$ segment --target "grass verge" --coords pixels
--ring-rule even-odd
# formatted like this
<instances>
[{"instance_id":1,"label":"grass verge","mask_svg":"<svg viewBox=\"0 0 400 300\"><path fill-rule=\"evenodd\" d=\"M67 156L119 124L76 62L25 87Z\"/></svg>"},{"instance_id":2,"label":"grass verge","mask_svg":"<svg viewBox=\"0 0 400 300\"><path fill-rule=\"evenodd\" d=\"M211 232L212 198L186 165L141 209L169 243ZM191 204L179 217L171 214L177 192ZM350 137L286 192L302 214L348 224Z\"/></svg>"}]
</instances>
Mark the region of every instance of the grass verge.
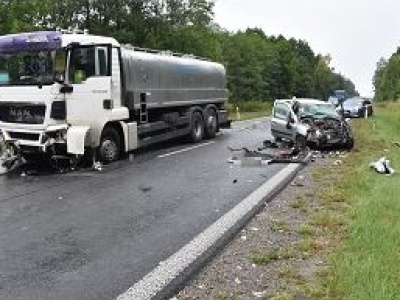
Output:
<instances>
[{"instance_id":1,"label":"grass verge","mask_svg":"<svg viewBox=\"0 0 400 300\"><path fill-rule=\"evenodd\" d=\"M234 121L240 121L269 116L272 110L272 102L268 101L233 101L228 104L228 108L229 118Z\"/></svg>"},{"instance_id":2,"label":"grass verge","mask_svg":"<svg viewBox=\"0 0 400 300\"><path fill-rule=\"evenodd\" d=\"M389 157L395 169L400 170L400 149L393 145L393 141L400 141L400 104L389 104L384 106L378 107L376 116L368 120L359 120L355 122L354 131L357 144L353 152L344 160L344 164L339 167L340 179L335 185L338 195L349 205L344 215L347 217L346 228L341 237L342 244L338 253L332 256L332 273L327 282L328 298L351 299L400 299L400 187L398 175L388 176L378 174L369 168L369 163L383 156ZM333 226L330 232L335 233Z\"/></svg>"}]
</instances>

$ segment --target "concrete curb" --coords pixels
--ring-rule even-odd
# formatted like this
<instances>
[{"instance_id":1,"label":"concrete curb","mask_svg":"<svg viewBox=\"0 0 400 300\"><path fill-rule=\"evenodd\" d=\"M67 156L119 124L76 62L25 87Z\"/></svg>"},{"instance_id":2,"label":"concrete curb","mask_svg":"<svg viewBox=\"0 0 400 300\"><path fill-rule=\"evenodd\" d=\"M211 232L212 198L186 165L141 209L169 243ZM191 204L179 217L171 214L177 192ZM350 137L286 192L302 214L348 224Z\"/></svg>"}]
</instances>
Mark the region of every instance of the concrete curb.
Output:
<instances>
[{"instance_id":1,"label":"concrete curb","mask_svg":"<svg viewBox=\"0 0 400 300\"><path fill-rule=\"evenodd\" d=\"M201 233L190 242L166 260L160 263L153 271L146 275L143 279L136 283L125 292L116 298L116 300L150 300L167 299L172 296L186 283L190 276L194 274L209 260L214 256L216 252L229 242L238 231L247 224L262 207L264 203L272 200L296 175L299 171L303 168L304 164L290 164L265 183L236 206ZM308 161L309 155L305 160Z\"/></svg>"}]
</instances>

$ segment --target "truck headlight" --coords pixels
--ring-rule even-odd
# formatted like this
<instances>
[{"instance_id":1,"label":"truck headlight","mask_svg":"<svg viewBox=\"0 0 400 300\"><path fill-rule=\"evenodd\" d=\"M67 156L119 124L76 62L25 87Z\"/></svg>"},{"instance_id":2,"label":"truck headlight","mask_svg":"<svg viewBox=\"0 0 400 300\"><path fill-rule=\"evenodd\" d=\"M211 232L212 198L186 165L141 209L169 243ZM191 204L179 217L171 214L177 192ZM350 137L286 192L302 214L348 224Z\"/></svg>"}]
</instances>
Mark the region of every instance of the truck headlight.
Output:
<instances>
[{"instance_id":1,"label":"truck headlight","mask_svg":"<svg viewBox=\"0 0 400 300\"><path fill-rule=\"evenodd\" d=\"M64 142L66 141L67 129L60 129L62 130L53 131L44 133L42 137L42 143L46 143L46 142L50 141L50 143L59 142Z\"/></svg>"}]
</instances>

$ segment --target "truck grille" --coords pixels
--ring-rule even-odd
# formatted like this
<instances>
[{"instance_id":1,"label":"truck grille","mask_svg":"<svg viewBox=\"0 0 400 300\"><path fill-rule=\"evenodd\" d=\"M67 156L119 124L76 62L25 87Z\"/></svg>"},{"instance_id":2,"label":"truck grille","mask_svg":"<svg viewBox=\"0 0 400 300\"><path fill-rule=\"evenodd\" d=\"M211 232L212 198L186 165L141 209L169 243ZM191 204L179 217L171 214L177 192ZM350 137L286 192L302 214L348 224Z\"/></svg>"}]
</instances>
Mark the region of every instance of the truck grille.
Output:
<instances>
[{"instance_id":1,"label":"truck grille","mask_svg":"<svg viewBox=\"0 0 400 300\"><path fill-rule=\"evenodd\" d=\"M39 141L40 135L40 134L33 133L17 132L8 132L10 138L20 140L38 141Z\"/></svg>"},{"instance_id":2,"label":"truck grille","mask_svg":"<svg viewBox=\"0 0 400 300\"><path fill-rule=\"evenodd\" d=\"M0 121L8 123L34 124L43 124L44 122L46 107L45 105L32 105L10 104L0 104Z\"/></svg>"}]
</instances>

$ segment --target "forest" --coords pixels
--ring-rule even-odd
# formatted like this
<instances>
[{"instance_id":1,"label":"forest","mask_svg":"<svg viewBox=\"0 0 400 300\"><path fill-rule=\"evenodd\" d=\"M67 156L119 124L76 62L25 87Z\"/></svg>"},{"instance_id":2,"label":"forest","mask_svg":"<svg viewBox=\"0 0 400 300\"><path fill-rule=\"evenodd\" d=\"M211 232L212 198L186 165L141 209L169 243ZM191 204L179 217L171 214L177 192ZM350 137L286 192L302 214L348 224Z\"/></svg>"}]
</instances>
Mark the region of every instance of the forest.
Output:
<instances>
[{"instance_id":1,"label":"forest","mask_svg":"<svg viewBox=\"0 0 400 300\"><path fill-rule=\"evenodd\" d=\"M282 36L267 35L262 29L254 28L231 33L214 22L214 1L204 0L67 0L60 1L48 0L0 0L0 34L60 28L73 28L88 29L90 33L115 37L121 43L128 43L136 46L191 54L220 62L226 67L228 76L228 86L231 101L251 101L270 102L278 98L307 97L327 99L335 89L345 89L349 95L358 95L353 83L341 74L337 73L330 66L330 54L322 55L314 52L306 41Z\"/></svg>"},{"instance_id":2,"label":"forest","mask_svg":"<svg viewBox=\"0 0 400 300\"><path fill-rule=\"evenodd\" d=\"M373 81L375 92L375 100L380 102L387 101L396 101L400 96L400 48L398 48L396 52L388 59L381 58L377 64L377 65Z\"/></svg>"}]
</instances>

